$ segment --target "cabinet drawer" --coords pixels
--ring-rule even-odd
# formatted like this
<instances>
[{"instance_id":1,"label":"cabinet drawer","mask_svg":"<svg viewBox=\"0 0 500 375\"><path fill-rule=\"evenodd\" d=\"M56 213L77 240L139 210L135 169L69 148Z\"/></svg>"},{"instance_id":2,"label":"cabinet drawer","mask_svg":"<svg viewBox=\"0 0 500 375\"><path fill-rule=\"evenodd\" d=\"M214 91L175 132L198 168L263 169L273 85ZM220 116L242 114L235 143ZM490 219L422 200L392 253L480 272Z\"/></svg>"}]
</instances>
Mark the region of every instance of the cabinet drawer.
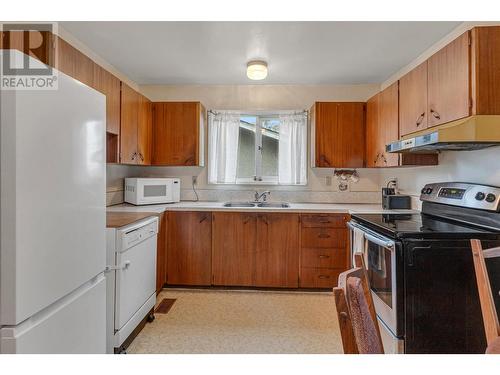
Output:
<instances>
[{"instance_id":1,"label":"cabinet drawer","mask_svg":"<svg viewBox=\"0 0 500 375\"><path fill-rule=\"evenodd\" d=\"M340 269L313 268L306 268L302 267L301 270L300 283L300 287L305 288L332 288L337 286L338 281L338 277L342 270Z\"/></svg>"},{"instance_id":2,"label":"cabinet drawer","mask_svg":"<svg viewBox=\"0 0 500 375\"><path fill-rule=\"evenodd\" d=\"M326 215L321 215L316 214L312 215L301 215L302 227L319 227L338 228L342 228L346 227L346 223L348 218L348 214Z\"/></svg>"},{"instance_id":3,"label":"cabinet drawer","mask_svg":"<svg viewBox=\"0 0 500 375\"><path fill-rule=\"evenodd\" d=\"M346 244L346 229L322 228L302 228L301 237L301 244L303 248L344 248Z\"/></svg>"},{"instance_id":4,"label":"cabinet drawer","mask_svg":"<svg viewBox=\"0 0 500 375\"><path fill-rule=\"evenodd\" d=\"M301 253L301 267L326 268L343 268L347 266L347 256L345 248L337 248L333 249L329 248L302 248Z\"/></svg>"}]
</instances>

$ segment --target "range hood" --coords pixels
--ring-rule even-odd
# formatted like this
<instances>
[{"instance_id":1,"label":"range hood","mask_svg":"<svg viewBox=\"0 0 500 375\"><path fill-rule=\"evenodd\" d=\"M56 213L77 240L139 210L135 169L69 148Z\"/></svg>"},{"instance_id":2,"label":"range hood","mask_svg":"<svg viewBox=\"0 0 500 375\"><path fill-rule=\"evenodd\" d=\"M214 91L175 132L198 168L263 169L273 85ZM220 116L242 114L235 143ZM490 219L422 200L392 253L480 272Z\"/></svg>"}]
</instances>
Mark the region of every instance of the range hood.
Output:
<instances>
[{"instance_id":1,"label":"range hood","mask_svg":"<svg viewBox=\"0 0 500 375\"><path fill-rule=\"evenodd\" d=\"M405 136L401 139L386 145L386 151L392 153L419 152L428 153L443 150L476 150L494 146L500 146L500 115L477 115L454 121Z\"/></svg>"}]
</instances>

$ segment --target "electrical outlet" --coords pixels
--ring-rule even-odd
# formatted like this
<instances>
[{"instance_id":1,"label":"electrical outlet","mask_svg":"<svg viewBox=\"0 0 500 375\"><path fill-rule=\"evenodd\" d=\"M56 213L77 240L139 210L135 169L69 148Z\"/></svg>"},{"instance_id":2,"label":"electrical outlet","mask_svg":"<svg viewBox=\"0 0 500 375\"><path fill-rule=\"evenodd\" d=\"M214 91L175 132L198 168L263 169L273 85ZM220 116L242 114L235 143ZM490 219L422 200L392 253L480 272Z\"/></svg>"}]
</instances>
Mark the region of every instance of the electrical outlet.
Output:
<instances>
[{"instance_id":1,"label":"electrical outlet","mask_svg":"<svg viewBox=\"0 0 500 375\"><path fill-rule=\"evenodd\" d=\"M192 184L195 185L197 184L197 176L192 176Z\"/></svg>"},{"instance_id":2,"label":"electrical outlet","mask_svg":"<svg viewBox=\"0 0 500 375\"><path fill-rule=\"evenodd\" d=\"M326 176L325 179L326 186L331 186L332 184L332 177L330 176Z\"/></svg>"}]
</instances>

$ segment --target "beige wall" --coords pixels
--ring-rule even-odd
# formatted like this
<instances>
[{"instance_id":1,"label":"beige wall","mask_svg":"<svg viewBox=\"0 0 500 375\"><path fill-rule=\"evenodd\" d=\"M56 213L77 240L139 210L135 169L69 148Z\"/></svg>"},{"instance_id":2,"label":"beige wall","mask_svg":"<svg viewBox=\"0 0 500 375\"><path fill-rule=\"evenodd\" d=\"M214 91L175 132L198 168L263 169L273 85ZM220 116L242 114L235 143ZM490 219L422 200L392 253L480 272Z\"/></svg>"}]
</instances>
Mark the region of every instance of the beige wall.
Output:
<instances>
[{"instance_id":1,"label":"beige wall","mask_svg":"<svg viewBox=\"0 0 500 375\"><path fill-rule=\"evenodd\" d=\"M378 84L368 85L240 85L236 86L224 85L203 85L154 85L140 86L140 91L153 101L201 101L208 109L259 110L293 110L308 109L316 101L365 101L380 89ZM158 177L180 177L182 187L186 194L190 193L192 176L196 176L198 180L197 187L207 199L226 200L234 196L250 198L251 192L257 189L261 190L266 189L282 192L296 192L296 196L287 195L286 199L292 200L319 199L357 202L355 201L372 202L377 201L379 188L379 171L360 168L360 182L350 185L349 192L339 194L337 181L331 178L334 169L308 169L308 186L272 186L208 185L207 168L185 167L130 167L108 166L108 190L113 190L112 196L116 199L124 176Z\"/></svg>"},{"instance_id":2,"label":"beige wall","mask_svg":"<svg viewBox=\"0 0 500 375\"><path fill-rule=\"evenodd\" d=\"M201 101L207 109L283 110L308 109L316 101L365 101L379 90L380 84L369 84L367 85L146 85L140 86L140 91L152 101Z\"/></svg>"}]
</instances>

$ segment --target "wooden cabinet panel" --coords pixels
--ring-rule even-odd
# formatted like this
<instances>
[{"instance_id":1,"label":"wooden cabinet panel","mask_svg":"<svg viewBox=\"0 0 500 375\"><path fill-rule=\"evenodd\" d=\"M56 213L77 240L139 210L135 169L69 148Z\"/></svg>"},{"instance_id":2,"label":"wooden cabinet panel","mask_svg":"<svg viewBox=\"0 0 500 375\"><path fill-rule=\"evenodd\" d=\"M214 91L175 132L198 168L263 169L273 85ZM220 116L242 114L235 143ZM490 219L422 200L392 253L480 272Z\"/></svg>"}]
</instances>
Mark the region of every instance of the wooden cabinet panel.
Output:
<instances>
[{"instance_id":1,"label":"wooden cabinet panel","mask_svg":"<svg viewBox=\"0 0 500 375\"><path fill-rule=\"evenodd\" d=\"M472 105L473 114L482 115L496 115L500 113L500 26L488 26L486 27L477 27L471 30L471 36L472 43L471 50L471 88L473 100Z\"/></svg>"},{"instance_id":2,"label":"wooden cabinet panel","mask_svg":"<svg viewBox=\"0 0 500 375\"><path fill-rule=\"evenodd\" d=\"M427 61L426 61L408 73L399 80L399 117L400 135L403 136L427 128L428 117L427 108Z\"/></svg>"},{"instance_id":3,"label":"wooden cabinet panel","mask_svg":"<svg viewBox=\"0 0 500 375\"><path fill-rule=\"evenodd\" d=\"M314 125L315 139L315 167L331 167L340 166L342 162L342 157L340 153L334 153L334 150L341 150L341 141L338 135L338 103L316 103L311 112L315 113L315 121Z\"/></svg>"},{"instance_id":4,"label":"wooden cabinet panel","mask_svg":"<svg viewBox=\"0 0 500 375\"><path fill-rule=\"evenodd\" d=\"M339 269L315 268L305 268L301 268L301 273L300 286L304 288L332 288L337 286L339 274L345 270Z\"/></svg>"},{"instance_id":5,"label":"wooden cabinet panel","mask_svg":"<svg viewBox=\"0 0 500 375\"><path fill-rule=\"evenodd\" d=\"M283 287L298 288L299 266L299 214L288 214L270 213L270 214L257 214L257 237L255 267L255 286L262 287Z\"/></svg>"},{"instance_id":6,"label":"wooden cabinet panel","mask_svg":"<svg viewBox=\"0 0 500 375\"><path fill-rule=\"evenodd\" d=\"M314 113L312 125L314 127L315 145L315 167L325 167L329 168L344 167L363 167L364 163L365 149L365 103L335 102L317 102L310 111Z\"/></svg>"},{"instance_id":7,"label":"wooden cabinet panel","mask_svg":"<svg viewBox=\"0 0 500 375\"><path fill-rule=\"evenodd\" d=\"M366 103L339 103L338 118L339 133L342 143L342 162L341 166L351 168L360 167L364 167L365 151L365 115Z\"/></svg>"},{"instance_id":8,"label":"wooden cabinet panel","mask_svg":"<svg viewBox=\"0 0 500 375\"><path fill-rule=\"evenodd\" d=\"M164 213L159 216L159 230L157 242L157 263L156 286L156 290L158 294L167 282L166 275L166 250L167 222L168 218L166 213Z\"/></svg>"},{"instance_id":9,"label":"wooden cabinet panel","mask_svg":"<svg viewBox=\"0 0 500 375\"><path fill-rule=\"evenodd\" d=\"M337 228L345 228L348 220L348 214L302 214L301 216L302 228L314 227Z\"/></svg>"},{"instance_id":10,"label":"wooden cabinet panel","mask_svg":"<svg viewBox=\"0 0 500 375\"><path fill-rule=\"evenodd\" d=\"M180 166L195 166L200 164L200 119L204 110L203 106L198 102L155 102L153 105L153 148L152 165Z\"/></svg>"},{"instance_id":11,"label":"wooden cabinet panel","mask_svg":"<svg viewBox=\"0 0 500 375\"><path fill-rule=\"evenodd\" d=\"M211 267L212 245L212 217L210 212L168 212L167 249L167 283L175 285L210 285L212 269Z\"/></svg>"},{"instance_id":12,"label":"wooden cabinet panel","mask_svg":"<svg viewBox=\"0 0 500 375\"><path fill-rule=\"evenodd\" d=\"M301 267L318 268L345 268L347 264L347 253L346 248L342 248L338 249L334 248L302 248L301 255Z\"/></svg>"},{"instance_id":13,"label":"wooden cabinet panel","mask_svg":"<svg viewBox=\"0 0 500 375\"><path fill-rule=\"evenodd\" d=\"M469 46L469 32L466 32L429 58L428 61L428 109L429 113L428 126L434 126L465 117L469 116L470 112L469 57L470 57Z\"/></svg>"},{"instance_id":14,"label":"wooden cabinet panel","mask_svg":"<svg viewBox=\"0 0 500 375\"><path fill-rule=\"evenodd\" d=\"M232 286L253 286L254 282L256 235L256 214L231 212L215 212L213 215L213 259L212 263L213 285Z\"/></svg>"},{"instance_id":15,"label":"wooden cabinet panel","mask_svg":"<svg viewBox=\"0 0 500 375\"><path fill-rule=\"evenodd\" d=\"M76 77L76 49L64 40L58 37L57 40L57 69L68 75L72 77Z\"/></svg>"},{"instance_id":16,"label":"wooden cabinet panel","mask_svg":"<svg viewBox=\"0 0 500 375\"><path fill-rule=\"evenodd\" d=\"M138 158L137 160L138 164L147 165L151 165L152 147L152 105L151 101L142 95L140 95L139 106L138 132L137 139L138 144L137 146L138 154Z\"/></svg>"},{"instance_id":17,"label":"wooden cabinet panel","mask_svg":"<svg viewBox=\"0 0 500 375\"><path fill-rule=\"evenodd\" d=\"M301 246L311 248L340 248L345 247L346 243L346 229L320 228L304 228L303 226L301 234Z\"/></svg>"},{"instance_id":18,"label":"wooden cabinet panel","mask_svg":"<svg viewBox=\"0 0 500 375\"><path fill-rule=\"evenodd\" d=\"M378 162L380 158L379 141L379 106L380 94L378 93L367 101L366 122L366 167L376 167Z\"/></svg>"},{"instance_id":19,"label":"wooden cabinet panel","mask_svg":"<svg viewBox=\"0 0 500 375\"><path fill-rule=\"evenodd\" d=\"M120 162L124 164L137 164L137 143L138 121L139 95L137 92L124 83L122 81L121 88L121 115L120 138Z\"/></svg>"},{"instance_id":20,"label":"wooden cabinet panel","mask_svg":"<svg viewBox=\"0 0 500 375\"><path fill-rule=\"evenodd\" d=\"M399 139L399 96L398 81L382 91L380 93L379 103L378 107L379 111L378 118L379 123L378 130L378 150L382 155L378 162L378 166L386 167L399 166L399 154L387 153L385 148L387 144L398 139Z\"/></svg>"},{"instance_id":21,"label":"wooden cabinet panel","mask_svg":"<svg viewBox=\"0 0 500 375\"><path fill-rule=\"evenodd\" d=\"M118 135L120 131L120 80L100 66L94 63L94 72L95 88L102 93L106 95L106 132Z\"/></svg>"}]
</instances>

